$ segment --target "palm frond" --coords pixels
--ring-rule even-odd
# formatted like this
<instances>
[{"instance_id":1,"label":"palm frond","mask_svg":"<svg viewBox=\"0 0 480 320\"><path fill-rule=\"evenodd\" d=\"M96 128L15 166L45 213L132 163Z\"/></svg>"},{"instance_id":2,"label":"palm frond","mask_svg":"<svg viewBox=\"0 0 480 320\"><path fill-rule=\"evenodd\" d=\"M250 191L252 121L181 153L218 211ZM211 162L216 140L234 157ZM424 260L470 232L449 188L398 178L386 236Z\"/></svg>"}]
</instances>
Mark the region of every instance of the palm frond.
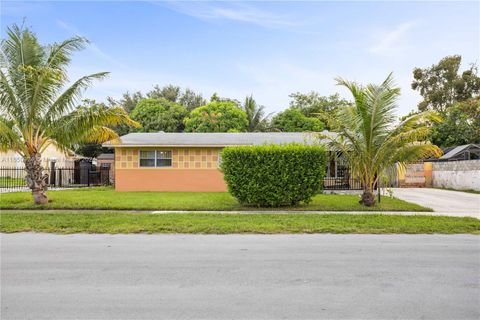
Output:
<instances>
[{"instance_id":1,"label":"palm frond","mask_svg":"<svg viewBox=\"0 0 480 320\"><path fill-rule=\"evenodd\" d=\"M395 86L392 73L379 85L370 84L365 87L338 77L337 84L344 86L348 89L354 98L354 106L340 109L334 121L338 136L328 142L331 150L340 152L348 159L354 173L359 175L365 188L371 192L374 185L382 175L396 166L401 166L406 162L416 161L441 154L441 150L436 146L425 140L429 133L429 128L420 124L426 120L432 121L437 120L437 116L430 113L416 114L402 121L399 125L395 125L396 117L397 101L401 90Z\"/></svg>"},{"instance_id":2,"label":"palm frond","mask_svg":"<svg viewBox=\"0 0 480 320\"><path fill-rule=\"evenodd\" d=\"M92 74L81 78L76 81L60 95L56 99L51 106L45 115L44 119L49 122L55 121L55 119L61 116L66 112L72 111L78 102L80 98L83 91L84 90L91 86L92 82L95 80L100 80L105 78L109 73L107 72L99 72L101 73Z\"/></svg>"}]
</instances>

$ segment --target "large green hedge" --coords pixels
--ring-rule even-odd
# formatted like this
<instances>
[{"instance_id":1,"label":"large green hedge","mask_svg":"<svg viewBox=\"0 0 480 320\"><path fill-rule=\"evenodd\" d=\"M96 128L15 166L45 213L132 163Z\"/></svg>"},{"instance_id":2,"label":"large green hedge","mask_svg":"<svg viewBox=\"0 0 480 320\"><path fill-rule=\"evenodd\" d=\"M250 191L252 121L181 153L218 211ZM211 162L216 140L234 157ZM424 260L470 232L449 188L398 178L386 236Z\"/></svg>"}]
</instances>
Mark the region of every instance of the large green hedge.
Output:
<instances>
[{"instance_id":1,"label":"large green hedge","mask_svg":"<svg viewBox=\"0 0 480 320\"><path fill-rule=\"evenodd\" d=\"M230 193L239 200L242 204L260 206L270 206L270 207L295 205L301 202L308 203L314 195L321 190L325 169L326 154L323 148L319 146L313 146L290 144L288 145L273 145L226 147L222 152L221 168Z\"/></svg>"}]
</instances>

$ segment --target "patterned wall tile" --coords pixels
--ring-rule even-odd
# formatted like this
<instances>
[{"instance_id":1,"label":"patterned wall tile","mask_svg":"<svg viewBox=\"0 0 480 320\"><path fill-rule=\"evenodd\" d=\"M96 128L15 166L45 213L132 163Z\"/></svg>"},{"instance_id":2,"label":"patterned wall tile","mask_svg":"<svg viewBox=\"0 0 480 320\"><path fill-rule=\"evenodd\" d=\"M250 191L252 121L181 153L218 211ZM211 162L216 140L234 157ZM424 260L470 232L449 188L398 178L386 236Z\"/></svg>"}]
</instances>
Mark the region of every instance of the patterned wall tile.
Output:
<instances>
[{"instance_id":1,"label":"patterned wall tile","mask_svg":"<svg viewBox=\"0 0 480 320\"><path fill-rule=\"evenodd\" d=\"M117 168L124 169L134 169L139 168L139 156L140 150L144 151L157 150L168 150L172 151L172 169L218 169L218 155L222 148L130 148L126 147L124 148L116 148L115 153L115 159ZM168 168L160 168L164 170Z\"/></svg>"}]
</instances>

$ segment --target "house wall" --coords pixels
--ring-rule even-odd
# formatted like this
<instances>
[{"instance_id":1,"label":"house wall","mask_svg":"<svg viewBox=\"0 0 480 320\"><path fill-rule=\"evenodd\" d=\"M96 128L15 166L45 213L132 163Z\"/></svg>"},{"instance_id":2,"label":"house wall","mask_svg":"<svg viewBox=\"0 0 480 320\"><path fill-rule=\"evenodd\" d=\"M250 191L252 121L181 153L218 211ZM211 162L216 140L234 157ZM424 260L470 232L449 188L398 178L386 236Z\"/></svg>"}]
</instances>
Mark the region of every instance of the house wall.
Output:
<instances>
[{"instance_id":1,"label":"house wall","mask_svg":"<svg viewBox=\"0 0 480 320\"><path fill-rule=\"evenodd\" d=\"M115 149L115 189L118 191L178 191L209 192L222 192L228 190L219 167L219 154L221 148L194 147L180 148L136 148L121 147ZM149 168L139 167L139 156L140 150L146 151L151 150L168 150L172 151L172 167Z\"/></svg>"},{"instance_id":2,"label":"house wall","mask_svg":"<svg viewBox=\"0 0 480 320\"><path fill-rule=\"evenodd\" d=\"M466 160L464 161L434 162L432 165L432 182L434 187L470 190L475 190L480 191L480 160Z\"/></svg>"},{"instance_id":3,"label":"house wall","mask_svg":"<svg viewBox=\"0 0 480 320\"><path fill-rule=\"evenodd\" d=\"M115 179L115 160L107 159L97 159L97 167L100 168L102 167L102 164L110 164L109 177L111 181L114 181Z\"/></svg>"},{"instance_id":4,"label":"house wall","mask_svg":"<svg viewBox=\"0 0 480 320\"><path fill-rule=\"evenodd\" d=\"M428 162L423 162L421 163L415 163L407 164L404 169L398 170L398 181L400 187L432 187L432 164Z\"/></svg>"}]
</instances>

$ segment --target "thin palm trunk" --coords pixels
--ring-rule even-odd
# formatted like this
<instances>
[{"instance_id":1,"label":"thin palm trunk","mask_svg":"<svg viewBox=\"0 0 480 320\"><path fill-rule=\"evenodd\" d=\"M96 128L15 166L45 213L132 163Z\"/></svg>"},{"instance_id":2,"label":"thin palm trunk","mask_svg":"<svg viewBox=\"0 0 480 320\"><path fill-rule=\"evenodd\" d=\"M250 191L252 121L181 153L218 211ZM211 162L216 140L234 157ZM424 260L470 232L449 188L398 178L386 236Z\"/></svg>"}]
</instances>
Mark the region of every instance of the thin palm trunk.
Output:
<instances>
[{"instance_id":1,"label":"thin palm trunk","mask_svg":"<svg viewBox=\"0 0 480 320\"><path fill-rule=\"evenodd\" d=\"M24 157L25 169L27 174L25 179L28 187L32 190L32 194L35 204L45 204L49 201L45 193L47 186L48 174L44 174L42 165L41 160L41 154L37 153L29 157Z\"/></svg>"},{"instance_id":2,"label":"thin palm trunk","mask_svg":"<svg viewBox=\"0 0 480 320\"><path fill-rule=\"evenodd\" d=\"M373 187L374 185L373 180L371 177L367 177L366 182L364 186L364 188L361 199L359 203L369 207L375 205L375 197L373 191Z\"/></svg>"}]
</instances>

